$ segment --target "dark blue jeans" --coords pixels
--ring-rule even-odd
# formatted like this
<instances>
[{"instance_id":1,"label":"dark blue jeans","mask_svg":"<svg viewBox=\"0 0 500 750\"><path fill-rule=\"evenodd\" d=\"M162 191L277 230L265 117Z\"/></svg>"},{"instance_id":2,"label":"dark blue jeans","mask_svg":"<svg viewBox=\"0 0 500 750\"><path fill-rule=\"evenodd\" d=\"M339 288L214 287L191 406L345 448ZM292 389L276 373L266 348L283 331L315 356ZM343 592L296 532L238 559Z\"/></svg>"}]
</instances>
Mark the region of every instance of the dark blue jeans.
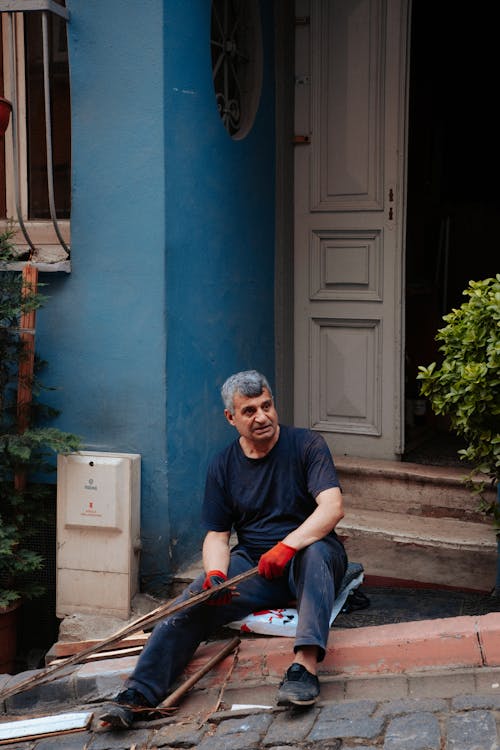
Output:
<instances>
[{"instance_id":1,"label":"dark blue jeans","mask_svg":"<svg viewBox=\"0 0 500 750\"><path fill-rule=\"evenodd\" d=\"M237 588L239 596L234 596L230 604L219 606L202 603L175 614L156 625L126 686L140 691L154 706L163 701L191 659L200 643L219 627L259 610L286 607L292 599L297 601L298 619L294 648L295 652L303 646L318 646L318 662L324 658L329 632L329 621L336 593L346 570L347 560L343 545L337 540L328 537L305 548L297 553L284 576L269 581L259 575L242 582ZM244 549L236 548L232 551L228 574L230 578L251 569L256 564ZM201 574L175 601L180 602L201 591L205 575Z\"/></svg>"}]
</instances>

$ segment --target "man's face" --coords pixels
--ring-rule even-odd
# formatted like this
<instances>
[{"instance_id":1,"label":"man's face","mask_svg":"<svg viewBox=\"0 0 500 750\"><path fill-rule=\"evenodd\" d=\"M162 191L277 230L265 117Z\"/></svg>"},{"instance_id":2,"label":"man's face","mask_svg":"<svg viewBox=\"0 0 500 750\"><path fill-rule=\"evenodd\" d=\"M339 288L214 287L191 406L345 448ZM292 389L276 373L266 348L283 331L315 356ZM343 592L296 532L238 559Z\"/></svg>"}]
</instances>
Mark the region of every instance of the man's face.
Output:
<instances>
[{"instance_id":1,"label":"man's face","mask_svg":"<svg viewBox=\"0 0 500 750\"><path fill-rule=\"evenodd\" d=\"M246 397L237 392L234 397L234 411L233 415L226 409L224 413L230 424L236 428L241 437L255 444L260 444L274 441L278 428L278 417L272 397L268 390L264 389L258 397Z\"/></svg>"}]
</instances>

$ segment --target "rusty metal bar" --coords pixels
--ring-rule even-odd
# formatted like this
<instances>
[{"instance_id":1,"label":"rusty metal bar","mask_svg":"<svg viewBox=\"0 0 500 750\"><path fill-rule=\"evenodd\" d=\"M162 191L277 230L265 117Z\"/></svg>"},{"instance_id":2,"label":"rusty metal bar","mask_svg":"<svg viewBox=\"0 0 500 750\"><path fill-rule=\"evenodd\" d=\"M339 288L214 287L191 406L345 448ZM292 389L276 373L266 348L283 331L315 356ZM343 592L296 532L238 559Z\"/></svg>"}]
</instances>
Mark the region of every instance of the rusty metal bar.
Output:
<instances>
[{"instance_id":1,"label":"rusty metal bar","mask_svg":"<svg viewBox=\"0 0 500 750\"><path fill-rule=\"evenodd\" d=\"M35 340L36 310L29 310L22 313L20 320L20 329L19 334L23 347L18 372L17 411L19 435L23 433L30 427L31 414L35 351ZM21 292L24 299L37 291L38 277L38 270L31 263L27 263L23 269L22 274L23 285ZM14 486L17 491L23 491L26 486L26 470L17 470L14 477Z\"/></svg>"}]
</instances>

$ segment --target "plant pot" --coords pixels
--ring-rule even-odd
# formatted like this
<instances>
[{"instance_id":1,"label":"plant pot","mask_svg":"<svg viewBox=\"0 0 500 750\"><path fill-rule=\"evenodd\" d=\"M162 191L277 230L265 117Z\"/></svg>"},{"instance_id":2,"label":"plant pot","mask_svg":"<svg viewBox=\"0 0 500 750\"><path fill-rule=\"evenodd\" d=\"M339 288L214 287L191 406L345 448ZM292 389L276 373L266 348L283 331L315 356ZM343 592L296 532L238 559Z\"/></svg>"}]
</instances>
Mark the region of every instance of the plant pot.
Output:
<instances>
[{"instance_id":1,"label":"plant pot","mask_svg":"<svg viewBox=\"0 0 500 750\"><path fill-rule=\"evenodd\" d=\"M0 96L0 136L4 135L9 124L10 116L12 109L12 104L9 100L5 98Z\"/></svg>"},{"instance_id":2,"label":"plant pot","mask_svg":"<svg viewBox=\"0 0 500 750\"><path fill-rule=\"evenodd\" d=\"M17 651L17 632L21 603L20 601L6 607L0 607L0 674L8 673L13 674L15 667L15 659Z\"/></svg>"}]
</instances>

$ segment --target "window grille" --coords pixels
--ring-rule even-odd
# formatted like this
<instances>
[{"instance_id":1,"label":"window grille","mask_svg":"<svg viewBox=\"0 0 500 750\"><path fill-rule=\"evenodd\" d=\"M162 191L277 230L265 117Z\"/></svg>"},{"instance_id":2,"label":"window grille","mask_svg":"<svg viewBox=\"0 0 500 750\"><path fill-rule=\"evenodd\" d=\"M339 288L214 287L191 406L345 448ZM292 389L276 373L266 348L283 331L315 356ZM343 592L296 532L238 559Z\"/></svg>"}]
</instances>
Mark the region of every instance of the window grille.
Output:
<instances>
[{"instance_id":1,"label":"window grille","mask_svg":"<svg viewBox=\"0 0 500 750\"><path fill-rule=\"evenodd\" d=\"M23 41L32 45L41 59L42 82L35 79L35 87L40 85L43 89L43 112L40 116L44 122L46 158L47 197L43 199L37 198L40 193L36 158L41 148L41 139L37 142L31 141L32 150L30 167L25 169L30 192L30 202L38 206L37 219L43 218L50 219L59 244L69 258L70 248L60 225L60 219L61 207L56 208L56 200L54 186L54 146L53 131L53 119L51 95L52 70L55 66L54 47L52 43L51 26L57 18L68 21L69 13L65 7L54 0L0 0L0 13L3 21L4 59L7 64L6 82L8 86L12 111L10 128L13 172L12 181L15 214L12 218L16 221L29 248L30 257L36 252L35 241L32 236L32 216L27 217L27 210L21 199L21 166L26 164L26 157L23 153L24 144L20 144L21 121L24 116L22 98L19 91L20 72L18 68L21 57L18 50L19 36L16 32L16 16L21 15L27 21L26 28L32 35L23 37ZM30 94L29 70L26 70L26 109L29 116L34 114L29 111L30 105L34 108ZM68 198L62 207L65 218L69 218L69 171L68 167L67 191ZM28 132L28 148L33 135ZM48 205L45 209L42 205L45 199ZM34 20L39 21L38 31Z\"/></svg>"},{"instance_id":2,"label":"window grille","mask_svg":"<svg viewBox=\"0 0 500 750\"><path fill-rule=\"evenodd\" d=\"M226 131L233 140L241 140L250 132L258 108L262 83L262 48L261 25L258 0L212 0L211 9L210 42L213 84L218 112Z\"/></svg>"}]
</instances>

